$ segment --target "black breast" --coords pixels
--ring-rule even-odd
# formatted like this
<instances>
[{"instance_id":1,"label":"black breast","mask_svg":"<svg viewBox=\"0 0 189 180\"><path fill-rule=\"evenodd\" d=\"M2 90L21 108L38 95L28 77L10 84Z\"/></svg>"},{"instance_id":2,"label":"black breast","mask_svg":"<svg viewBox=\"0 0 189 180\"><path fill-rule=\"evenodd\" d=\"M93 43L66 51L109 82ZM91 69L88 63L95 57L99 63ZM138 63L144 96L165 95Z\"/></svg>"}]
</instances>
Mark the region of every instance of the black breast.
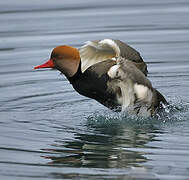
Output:
<instances>
[{"instance_id":1,"label":"black breast","mask_svg":"<svg viewBox=\"0 0 189 180\"><path fill-rule=\"evenodd\" d=\"M115 65L115 61L111 60L107 60L96 64L90 67L83 73L79 70L73 78L69 78L69 80L75 90L80 94L90 98L94 99L105 106L109 108L114 109L118 107L119 105L117 104L116 97L115 93L110 88L108 85L110 80L107 74L107 72L110 68L111 66Z\"/></svg>"}]
</instances>

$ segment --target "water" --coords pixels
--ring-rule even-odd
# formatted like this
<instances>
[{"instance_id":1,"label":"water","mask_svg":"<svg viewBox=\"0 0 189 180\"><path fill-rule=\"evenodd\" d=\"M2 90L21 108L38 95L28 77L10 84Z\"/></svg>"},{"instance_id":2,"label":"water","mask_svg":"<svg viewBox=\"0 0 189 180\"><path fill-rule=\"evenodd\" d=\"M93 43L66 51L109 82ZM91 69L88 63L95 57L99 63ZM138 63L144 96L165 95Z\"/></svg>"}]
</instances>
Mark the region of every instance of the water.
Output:
<instances>
[{"instance_id":1,"label":"water","mask_svg":"<svg viewBox=\"0 0 189 180\"><path fill-rule=\"evenodd\" d=\"M123 0L111 1L107 0L99 1L88 1L80 0L76 2L68 1L49 0L43 1L6 0L0 2L0 89L1 93L0 102L0 179L6 180L11 179L97 179L146 179L161 179L172 180L189 179L189 108L189 59L189 26L188 22L189 12L189 2L185 0L162 0L156 1L146 0L136 1ZM164 94L172 106L171 111L166 113L158 119L139 119L112 112L93 100L79 95L74 91L64 76L54 70L33 70L34 66L40 64L49 58L50 52L55 46L64 44L79 47L87 40L103 39L106 38L119 39L129 44L137 49L148 64L149 78L157 89Z\"/></svg>"}]
</instances>

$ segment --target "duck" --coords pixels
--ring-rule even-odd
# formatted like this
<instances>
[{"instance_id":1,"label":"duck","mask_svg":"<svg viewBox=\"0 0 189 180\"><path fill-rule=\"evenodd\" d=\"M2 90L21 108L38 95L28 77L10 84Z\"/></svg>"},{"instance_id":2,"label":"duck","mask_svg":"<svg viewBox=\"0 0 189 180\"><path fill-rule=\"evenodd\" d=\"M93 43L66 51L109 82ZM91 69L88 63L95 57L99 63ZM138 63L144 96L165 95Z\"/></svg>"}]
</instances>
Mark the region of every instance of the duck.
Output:
<instances>
[{"instance_id":1,"label":"duck","mask_svg":"<svg viewBox=\"0 0 189 180\"><path fill-rule=\"evenodd\" d=\"M78 49L74 47L66 45L62 45L58 46L53 49L49 60L42 64L34 67L34 69L49 68L54 68L58 70L63 74L64 74L70 83L77 92L82 95L95 100L110 109L117 111L126 111L141 116L152 116L160 109L162 109L162 104L167 104L167 102L163 95L157 90L153 88L151 83L147 78L148 71L147 66L139 52L127 44L119 40L107 39L103 39L104 40L87 41L82 47Z\"/></svg>"}]
</instances>

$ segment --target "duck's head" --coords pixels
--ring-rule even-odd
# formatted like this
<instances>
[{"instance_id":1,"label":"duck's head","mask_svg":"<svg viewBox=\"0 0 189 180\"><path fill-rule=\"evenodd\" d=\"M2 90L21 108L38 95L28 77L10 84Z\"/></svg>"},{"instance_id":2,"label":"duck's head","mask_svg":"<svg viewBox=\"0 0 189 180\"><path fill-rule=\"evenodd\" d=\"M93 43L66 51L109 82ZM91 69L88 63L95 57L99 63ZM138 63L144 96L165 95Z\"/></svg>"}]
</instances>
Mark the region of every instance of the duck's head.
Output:
<instances>
[{"instance_id":1,"label":"duck's head","mask_svg":"<svg viewBox=\"0 0 189 180\"><path fill-rule=\"evenodd\" d=\"M58 46L52 50L51 56L49 60L43 64L38 66L34 67L34 69L47 68L55 68L62 72L64 74L68 77L72 77L77 71L79 67L80 61L80 56L79 51L75 48L74 48L70 46L65 45L61 46Z\"/></svg>"}]
</instances>

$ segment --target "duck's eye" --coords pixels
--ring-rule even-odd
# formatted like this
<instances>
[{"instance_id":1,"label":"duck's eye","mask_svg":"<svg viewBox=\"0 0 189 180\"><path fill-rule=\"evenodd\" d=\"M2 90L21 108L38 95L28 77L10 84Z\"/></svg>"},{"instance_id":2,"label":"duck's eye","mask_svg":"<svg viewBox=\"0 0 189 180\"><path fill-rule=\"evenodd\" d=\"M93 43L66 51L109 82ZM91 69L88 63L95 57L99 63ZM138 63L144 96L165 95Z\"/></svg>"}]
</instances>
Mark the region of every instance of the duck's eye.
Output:
<instances>
[{"instance_id":1,"label":"duck's eye","mask_svg":"<svg viewBox=\"0 0 189 180\"><path fill-rule=\"evenodd\" d=\"M53 60L57 59L56 60L62 59L62 55L57 54L53 54L52 56L51 54L51 59L55 59Z\"/></svg>"}]
</instances>

